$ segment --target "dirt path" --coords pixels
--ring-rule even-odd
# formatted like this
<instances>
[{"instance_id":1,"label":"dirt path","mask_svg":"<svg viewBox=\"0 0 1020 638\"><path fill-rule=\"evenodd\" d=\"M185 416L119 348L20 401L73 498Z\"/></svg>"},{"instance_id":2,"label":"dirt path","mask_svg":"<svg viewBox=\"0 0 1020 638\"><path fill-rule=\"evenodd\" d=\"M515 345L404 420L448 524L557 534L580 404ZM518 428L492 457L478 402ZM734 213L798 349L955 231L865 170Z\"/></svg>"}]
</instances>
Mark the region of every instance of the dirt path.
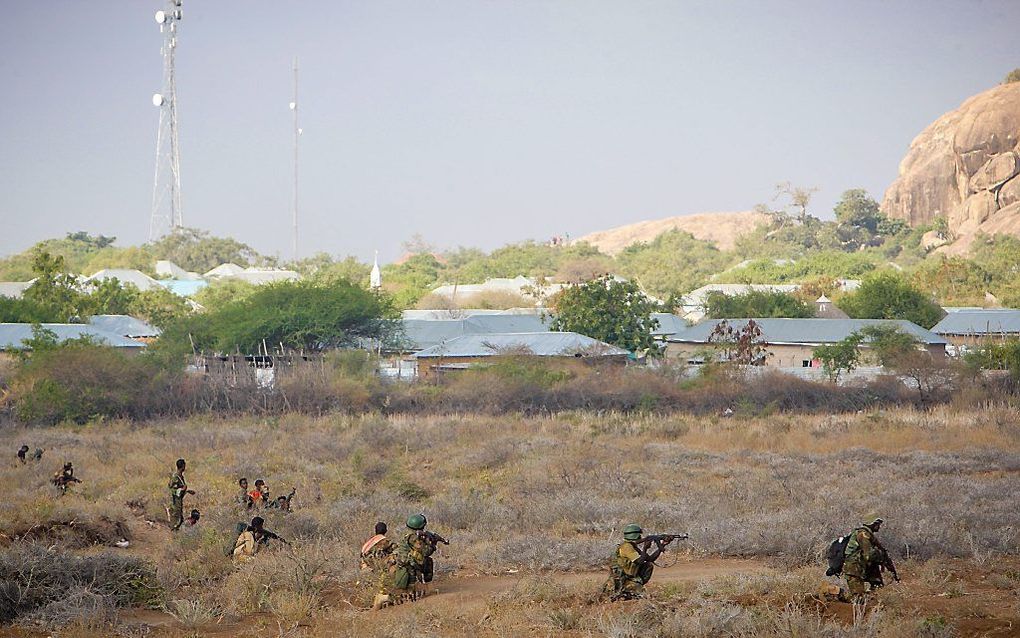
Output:
<instances>
[{"instance_id":1,"label":"dirt path","mask_svg":"<svg viewBox=\"0 0 1020 638\"><path fill-rule=\"evenodd\" d=\"M470 576L442 579L436 583L433 592L418 604L422 606L430 604L460 604L467 605L484 603L488 596L512 589L527 577L536 576L564 585L570 585L583 581L604 582L608 576L606 571L577 573L520 573L501 576ZM744 574L757 574L771 571L764 562L744 559L717 559L682 559L676 564L656 568L653 578L655 585L677 582L705 581L720 577Z\"/></svg>"}]
</instances>

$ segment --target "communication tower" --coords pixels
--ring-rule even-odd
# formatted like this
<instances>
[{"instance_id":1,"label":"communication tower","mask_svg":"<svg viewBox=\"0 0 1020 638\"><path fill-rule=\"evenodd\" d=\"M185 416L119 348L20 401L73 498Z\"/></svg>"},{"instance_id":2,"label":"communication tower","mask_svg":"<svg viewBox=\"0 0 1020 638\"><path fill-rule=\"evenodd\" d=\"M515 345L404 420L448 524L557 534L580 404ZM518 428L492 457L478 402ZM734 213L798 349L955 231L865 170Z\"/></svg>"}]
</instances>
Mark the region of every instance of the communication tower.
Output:
<instances>
[{"instance_id":1,"label":"communication tower","mask_svg":"<svg viewBox=\"0 0 1020 638\"><path fill-rule=\"evenodd\" d=\"M150 242L166 233L183 227L181 204L181 190L176 83L175 76L175 56L180 22L182 18L182 0L165 0L163 9L156 11L155 18L162 35L163 78L161 91L153 95L152 102L159 110L159 121L156 146L156 160L149 234Z\"/></svg>"},{"instance_id":2,"label":"communication tower","mask_svg":"<svg viewBox=\"0 0 1020 638\"><path fill-rule=\"evenodd\" d=\"M299 140L302 130L299 126L298 115L298 60L296 55L293 60L293 97L289 105L293 118L293 192L292 209L293 231L293 259L298 260L298 174Z\"/></svg>"}]
</instances>

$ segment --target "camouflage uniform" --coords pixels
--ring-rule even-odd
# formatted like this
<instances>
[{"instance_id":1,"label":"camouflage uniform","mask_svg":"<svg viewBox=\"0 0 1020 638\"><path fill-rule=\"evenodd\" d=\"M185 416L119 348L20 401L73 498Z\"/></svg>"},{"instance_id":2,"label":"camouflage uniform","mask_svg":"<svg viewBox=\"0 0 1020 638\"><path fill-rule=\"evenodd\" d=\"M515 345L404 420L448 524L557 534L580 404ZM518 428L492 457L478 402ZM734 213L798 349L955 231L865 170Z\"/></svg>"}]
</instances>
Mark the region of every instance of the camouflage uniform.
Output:
<instances>
[{"instance_id":1,"label":"camouflage uniform","mask_svg":"<svg viewBox=\"0 0 1020 638\"><path fill-rule=\"evenodd\" d=\"M886 557L885 550L879 542L870 528L866 526L861 526L853 531L845 549L843 570L850 595L858 598L864 595L869 589L874 589L884 585L881 573L881 566Z\"/></svg>"},{"instance_id":2,"label":"camouflage uniform","mask_svg":"<svg viewBox=\"0 0 1020 638\"><path fill-rule=\"evenodd\" d=\"M417 583L431 581L432 573L432 564L431 555L437 549L416 531L411 531L396 545L393 551L392 565L388 569L388 577L382 580L381 594L395 594L401 597L415 597L415 587Z\"/></svg>"},{"instance_id":3,"label":"camouflage uniform","mask_svg":"<svg viewBox=\"0 0 1020 638\"><path fill-rule=\"evenodd\" d=\"M168 520L171 530L176 530L180 528L184 520L184 497L188 489L182 473L177 470L173 475L168 485L171 498L171 504L168 510Z\"/></svg>"},{"instance_id":4,"label":"camouflage uniform","mask_svg":"<svg viewBox=\"0 0 1020 638\"><path fill-rule=\"evenodd\" d=\"M622 599L627 600L643 597L644 587L651 578L654 567L654 563L645 559L634 542L627 540L618 546L613 560L610 578L603 590L614 600Z\"/></svg>"}]
</instances>

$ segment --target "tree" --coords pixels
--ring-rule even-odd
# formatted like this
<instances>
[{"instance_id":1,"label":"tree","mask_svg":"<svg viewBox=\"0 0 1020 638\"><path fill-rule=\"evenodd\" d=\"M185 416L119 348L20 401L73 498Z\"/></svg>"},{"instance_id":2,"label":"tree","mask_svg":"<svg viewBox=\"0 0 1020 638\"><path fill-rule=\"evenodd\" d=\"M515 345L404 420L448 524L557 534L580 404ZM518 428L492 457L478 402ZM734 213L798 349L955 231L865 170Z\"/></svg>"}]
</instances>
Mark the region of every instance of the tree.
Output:
<instances>
[{"instance_id":1,"label":"tree","mask_svg":"<svg viewBox=\"0 0 1020 638\"><path fill-rule=\"evenodd\" d=\"M286 348L314 352L337 348L362 346L368 340L388 338L397 328L397 313L388 297L368 291L345 280L338 280L325 286L306 281L274 283L260 287L249 296L188 320L187 326L198 348L229 352L237 349L245 353L256 353L264 343L271 348L282 345ZM187 336L175 329L170 335L179 340Z\"/></svg>"},{"instance_id":2,"label":"tree","mask_svg":"<svg viewBox=\"0 0 1020 638\"><path fill-rule=\"evenodd\" d=\"M26 313L36 316L35 321L46 322L66 322L75 317L80 317L86 310L85 295L78 289L76 277L65 272L65 261L63 257L40 250L33 255L32 269L36 280L24 291L22 300L28 309Z\"/></svg>"},{"instance_id":3,"label":"tree","mask_svg":"<svg viewBox=\"0 0 1020 638\"><path fill-rule=\"evenodd\" d=\"M852 333L843 339L835 343L818 346L813 351L813 357L821 362L824 370L831 382L838 383L839 377L844 373L848 374L859 366L861 357L859 348L864 338L861 334Z\"/></svg>"},{"instance_id":4,"label":"tree","mask_svg":"<svg viewBox=\"0 0 1020 638\"><path fill-rule=\"evenodd\" d=\"M795 208L795 217L799 223L805 222L809 216L807 210L813 195L819 189L815 188L807 188L794 186L790 181L779 183L776 187L776 193L773 200L786 197L789 201L788 206Z\"/></svg>"},{"instance_id":5,"label":"tree","mask_svg":"<svg viewBox=\"0 0 1020 638\"><path fill-rule=\"evenodd\" d=\"M191 313L186 299L163 287L159 287L137 293L127 314L146 320L151 324L162 329L180 320Z\"/></svg>"},{"instance_id":6,"label":"tree","mask_svg":"<svg viewBox=\"0 0 1020 638\"><path fill-rule=\"evenodd\" d=\"M708 343L720 352L721 361L742 365L762 365L769 354L760 326L752 319L740 328L734 328L727 320L723 319L716 324L708 338Z\"/></svg>"},{"instance_id":7,"label":"tree","mask_svg":"<svg viewBox=\"0 0 1020 638\"><path fill-rule=\"evenodd\" d=\"M840 298L840 308L852 318L871 319L896 319L907 320L929 329L945 315L941 307L898 275L887 271L874 274L864 279L857 290Z\"/></svg>"},{"instance_id":8,"label":"tree","mask_svg":"<svg viewBox=\"0 0 1020 638\"><path fill-rule=\"evenodd\" d=\"M641 286L651 294L661 298L667 298L671 295L682 295L706 283L712 275L729 266L733 260L733 256L722 252L712 243L694 238L690 233L675 230L661 234L651 242L634 244L623 250L617 257L618 271L622 276L640 282Z\"/></svg>"},{"instance_id":9,"label":"tree","mask_svg":"<svg viewBox=\"0 0 1020 638\"><path fill-rule=\"evenodd\" d=\"M1020 82L1020 68L1016 68L1009 72L1005 77L1002 84L1007 84L1016 82Z\"/></svg>"},{"instance_id":10,"label":"tree","mask_svg":"<svg viewBox=\"0 0 1020 638\"><path fill-rule=\"evenodd\" d=\"M813 307L790 294L778 291L752 290L747 293L738 295L729 295L719 292L709 293L706 302L706 316L712 318L746 318L750 317L763 318L783 317L798 318L814 317Z\"/></svg>"},{"instance_id":11,"label":"tree","mask_svg":"<svg viewBox=\"0 0 1020 638\"><path fill-rule=\"evenodd\" d=\"M871 235L877 234L879 224L885 216L880 211L878 202L871 198L864 189L851 189L844 192L834 208L835 217L838 223L845 225L864 229Z\"/></svg>"},{"instance_id":12,"label":"tree","mask_svg":"<svg viewBox=\"0 0 1020 638\"><path fill-rule=\"evenodd\" d=\"M877 362L884 367L893 367L896 362L913 351L917 350L920 344L914 336L901 330L896 326L871 325L861 329L859 333L866 341Z\"/></svg>"},{"instance_id":13,"label":"tree","mask_svg":"<svg viewBox=\"0 0 1020 638\"><path fill-rule=\"evenodd\" d=\"M248 265L266 259L248 245L231 238L212 237L207 231L190 228L178 229L148 246L157 259L170 260L186 270L203 273L223 263L233 262L242 265Z\"/></svg>"},{"instance_id":14,"label":"tree","mask_svg":"<svg viewBox=\"0 0 1020 638\"><path fill-rule=\"evenodd\" d=\"M608 275L566 288L552 298L554 316L552 330L575 332L633 352L648 351L653 354L657 354L651 331L658 326L658 321L651 317L652 313L660 310L660 306L648 298L634 282L618 280Z\"/></svg>"}]
</instances>

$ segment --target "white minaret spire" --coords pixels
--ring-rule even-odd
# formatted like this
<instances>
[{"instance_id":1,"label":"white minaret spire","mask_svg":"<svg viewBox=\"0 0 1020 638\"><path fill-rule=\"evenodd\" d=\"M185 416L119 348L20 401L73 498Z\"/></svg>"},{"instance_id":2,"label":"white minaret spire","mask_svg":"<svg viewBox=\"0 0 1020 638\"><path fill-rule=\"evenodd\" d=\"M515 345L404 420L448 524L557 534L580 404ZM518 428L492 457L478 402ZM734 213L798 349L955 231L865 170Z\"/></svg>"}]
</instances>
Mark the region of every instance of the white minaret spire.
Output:
<instances>
[{"instance_id":1,"label":"white minaret spire","mask_svg":"<svg viewBox=\"0 0 1020 638\"><path fill-rule=\"evenodd\" d=\"M371 289L376 290L380 289L382 284L381 277L381 272L378 263L378 249L375 253L374 263L370 275L370 285Z\"/></svg>"},{"instance_id":2,"label":"white minaret spire","mask_svg":"<svg viewBox=\"0 0 1020 638\"><path fill-rule=\"evenodd\" d=\"M163 79L161 92L153 95L152 101L160 110L156 149L156 161L149 234L149 239L153 240L168 232L182 227L180 164L178 138L177 102L175 72L175 56L179 23L182 18L182 0L164 0L165 8L156 12L154 16L163 37L162 53L163 59Z\"/></svg>"}]
</instances>

